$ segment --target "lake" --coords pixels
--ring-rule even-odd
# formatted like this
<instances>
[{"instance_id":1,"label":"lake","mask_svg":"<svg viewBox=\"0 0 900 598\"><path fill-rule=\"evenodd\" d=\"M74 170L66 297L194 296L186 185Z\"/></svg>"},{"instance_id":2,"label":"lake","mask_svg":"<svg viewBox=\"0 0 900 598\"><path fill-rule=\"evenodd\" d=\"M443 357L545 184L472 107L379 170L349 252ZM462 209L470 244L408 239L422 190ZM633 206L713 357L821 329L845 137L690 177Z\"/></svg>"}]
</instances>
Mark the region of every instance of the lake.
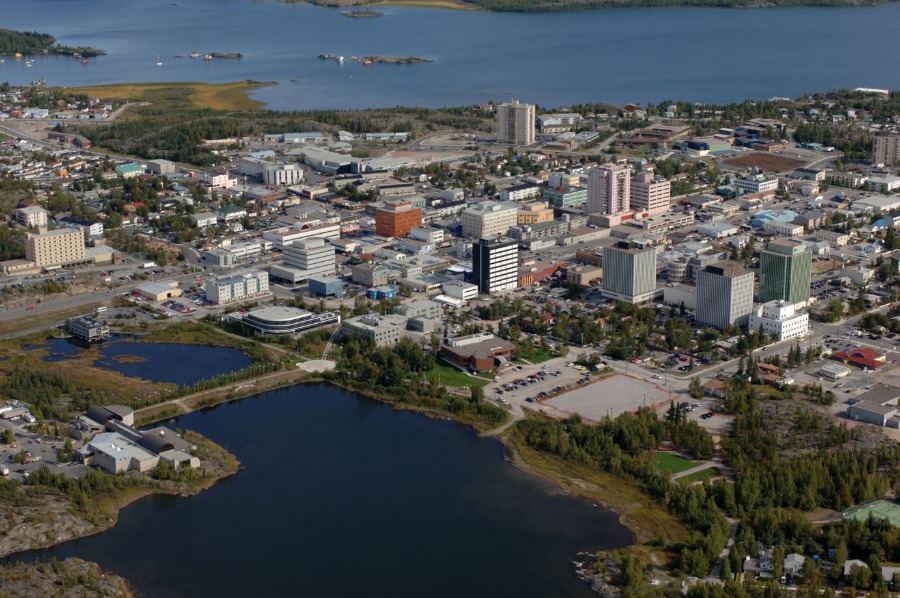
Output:
<instances>
[{"instance_id":1,"label":"lake","mask_svg":"<svg viewBox=\"0 0 900 598\"><path fill-rule=\"evenodd\" d=\"M213 378L220 375L241 370L252 365L252 360L240 350L228 347L169 343L145 343L129 341L122 341L109 344L100 349L101 358L94 362L94 366L115 371L125 376L138 378L154 382L171 383L188 386L200 381Z\"/></svg>"},{"instance_id":2,"label":"lake","mask_svg":"<svg viewBox=\"0 0 900 598\"><path fill-rule=\"evenodd\" d=\"M900 36L900 4L842 8L814 7L755 9L626 9L550 14L468 12L401 7L380 8L386 16L372 19L346 18L335 8L245 0L145 0L135 7L115 0L0 0L4 28L52 33L64 45L91 45L110 52L83 65L75 58L37 57L31 67L8 56L0 66L0 80L18 84L45 78L49 84L66 86L151 81L279 81L279 85L258 90L254 95L276 110L405 106L440 107L514 98L550 107L576 102L659 102L670 98L717 103L788 96L843 87L900 88L896 43ZM432 64L364 66L348 59L354 55L418 56L435 59ZM190 52L243 52L242 60L189 59ZM344 55L344 64L316 58L323 53Z\"/></svg>"},{"instance_id":3,"label":"lake","mask_svg":"<svg viewBox=\"0 0 900 598\"><path fill-rule=\"evenodd\" d=\"M103 534L20 556L15 559L78 557L95 561L132 581L141 594L151 596L373 596L377 597L462 596L592 597L589 587L575 577L572 562L579 551L625 546L633 540L630 533L617 522L615 514L560 492L555 485L517 469L504 460L503 446L494 438L482 438L461 425L405 412L326 385L306 385L281 390L180 417L175 425L201 432L234 453L243 464L242 471L194 497L150 497L123 509L117 526Z\"/></svg>"}]
</instances>

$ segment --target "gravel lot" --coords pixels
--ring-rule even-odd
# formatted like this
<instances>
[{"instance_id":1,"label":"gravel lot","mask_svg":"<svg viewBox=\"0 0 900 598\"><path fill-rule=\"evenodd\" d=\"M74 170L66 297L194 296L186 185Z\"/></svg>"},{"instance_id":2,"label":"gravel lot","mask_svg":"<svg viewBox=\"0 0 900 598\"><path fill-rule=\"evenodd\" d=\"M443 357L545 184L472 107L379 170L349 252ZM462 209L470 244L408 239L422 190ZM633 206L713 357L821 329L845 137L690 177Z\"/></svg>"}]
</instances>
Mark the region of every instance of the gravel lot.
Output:
<instances>
[{"instance_id":1,"label":"gravel lot","mask_svg":"<svg viewBox=\"0 0 900 598\"><path fill-rule=\"evenodd\" d=\"M567 414L577 413L584 418L596 421L608 415L614 418L622 413L634 411L644 405L652 405L669 399L669 392L660 385L622 374L618 374L572 390L561 395L547 400L544 405Z\"/></svg>"}]
</instances>

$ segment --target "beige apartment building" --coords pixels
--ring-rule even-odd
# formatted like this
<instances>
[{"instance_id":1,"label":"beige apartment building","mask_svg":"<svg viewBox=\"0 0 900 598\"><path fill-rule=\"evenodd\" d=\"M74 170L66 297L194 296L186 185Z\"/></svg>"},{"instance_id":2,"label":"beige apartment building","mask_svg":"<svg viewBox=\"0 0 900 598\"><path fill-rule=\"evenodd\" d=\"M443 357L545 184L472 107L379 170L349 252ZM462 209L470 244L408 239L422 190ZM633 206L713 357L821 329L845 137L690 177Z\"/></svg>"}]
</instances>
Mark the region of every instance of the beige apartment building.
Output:
<instances>
[{"instance_id":1,"label":"beige apartment building","mask_svg":"<svg viewBox=\"0 0 900 598\"><path fill-rule=\"evenodd\" d=\"M618 215L630 212L630 195L631 169L627 166L610 163L589 169L588 178L588 198L585 213L590 214Z\"/></svg>"},{"instance_id":2,"label":"beige apartment building","mask_svg":"<svg viewBox=\"0 0 900 598\"><path fill-rule=\"evenodd\" d=\"M876 134L874 138L873 149L873 163L888 166L895 166L900 165L900 131L894 130L890 131L882 131Z\"/></svg>"},{"instance_id":3,"label":"beige apartment building","mask_svg":"<svg viewBox=\"0 0 900 598\"><path fill-rule=\"evenodd\" d=\"M511 102L500 104L497 108L498 142L518 145L529 145L535 142L535 106L530 104L522 104L517 99Z\"/></svg>"},{"instance_id":4,"label":"beige apartment building","mask_svg":"<svg viewBox=\"0 0 900 598\"><path fill-rule=\"evenodd\" d=\"M477 239L499 235L506 235L510 227L517 226L518 213L520 205L514 202L503 202L485 201L469 208L462 212L461 219L463 235Z\"/></svg>"},{"instance_id":5,"label":"beige apartment building","mask_svg":"<svg viewBox=\"0 0 900 598\"><path fill-rule=\"evenodd\" d=\"M648 212L652 215L663 213L669 209L671 197L671 183L664 178L655 176L651 173L640 173L631 178L630 189L630 208L635 211Z\"/></svg>"},{"instance_id":6,"label":"beige apartment building","mask_svg":"<svg viewBox=\"0 0 900 598\"><path fill-rule=\"evenodd\" d=\"M26 244L26 259L35 263L36 266L61 265L76 263L87 261L85 249L85 239L84 234L81 230L65 229L60 229L37 234L31 233L27 235Z\"/></svg>"}]
</instances>

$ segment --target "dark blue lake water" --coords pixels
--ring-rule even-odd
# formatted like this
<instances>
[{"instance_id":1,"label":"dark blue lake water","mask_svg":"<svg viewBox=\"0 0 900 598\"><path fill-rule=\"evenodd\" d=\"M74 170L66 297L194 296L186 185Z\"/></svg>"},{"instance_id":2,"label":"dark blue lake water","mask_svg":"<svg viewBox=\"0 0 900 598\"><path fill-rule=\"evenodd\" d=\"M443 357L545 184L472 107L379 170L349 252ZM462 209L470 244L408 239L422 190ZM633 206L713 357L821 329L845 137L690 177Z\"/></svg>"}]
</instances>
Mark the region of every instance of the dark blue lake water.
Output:
<instances>
[{"instance_id":1,"label":"dark blue lake water","mask_svg":"<svg viewBox=\"0 0 900 598\"><path fill-rule=\"evenodd\" d=\"M299 4L242 0L142 0L139 8L113 0L0 0L3 28L52 33L64 45L93 45L110 53L83 65L75 58L37 57L31 67L9 57L0 66L0 80L18 84L44 78L51 85L79 85L145 81L206 81L275 80L281 84L255 93L273 109L385 107L399 105L434 107L516 98L549 107L576 102L658 102L668 99L720 102L788 96L842 87L900 88L896 40L900 38L900 3L871 7L831 8L818 7L741 10L717 9L622 9L553 14L513 14L388 7L383 18L357 19L341 16L338 9ZM352 55L413 55L435 59L432 64L364 66L348 60ZM205 61L188 57L191 52L243 52L244 59ZM321 52L346 56L345 64L316 58Z\"/></svg>"},{"instance_id":2,"label":"dark blue lake water","mask_svg":"<svg viewBox=\"0 0 900 598\"><path fill-rule=\"evenodd\" d=\"M251 365L252 361L246 354L234 348L168 343L147 343L123 341L109 344L100 350L101 358L95 362L94 366L115 371L123 375L152 381L188 385L223 374L241 370ZM129 362L128 357L138 358L142 361Z\"/></svg>"},{"instance_id":3,"label":"dark blue lake water","mask_svg":"<svg viewBox=\"0 0 900 598\"><path fill-rule=\"evenodd\" d=\"M146 596L369 596L390 598L432 596L588 597L594 594L574 576L571 562L579 552L629 544L632 535L617 522L615 514L559 492L554 485L517 469L504 460L502 444L451 422L399 411L330 386L314 385L289 388L179 418L177 426L198 431L223 445L240 459L244 469L205 492L190 498L156 497L144 499L122 511L117 527L100 535L17 558L77 557L96 561L131 580Z\"/></svg>"}]
</instances>

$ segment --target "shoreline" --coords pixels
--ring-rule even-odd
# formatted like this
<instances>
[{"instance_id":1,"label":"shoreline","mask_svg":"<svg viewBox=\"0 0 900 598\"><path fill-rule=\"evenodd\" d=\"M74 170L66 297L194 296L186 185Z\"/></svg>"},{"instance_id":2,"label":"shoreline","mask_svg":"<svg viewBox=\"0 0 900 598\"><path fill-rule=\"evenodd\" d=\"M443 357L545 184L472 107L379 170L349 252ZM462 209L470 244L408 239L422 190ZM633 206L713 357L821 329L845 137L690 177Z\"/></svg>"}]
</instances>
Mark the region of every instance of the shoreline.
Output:
<instances>
[{"instance_id":1,"label":"shoreline","mask_svg":"<svg viewBox=\"0 0 900 598\"><path fill-rule=\"evenodd\" d=\"M239 471L242 466L235 456L213 441L195 432L185 430L184 437L191 437L198 447L213 451L222 462L201 461L201 471L204 465L223 468L188 482L174 482L168 486L149 487L145 485L129 487L107 496L98 497L95 503L95 510L91 512L72 510L73 505L64 495L48 496L49 504L40 505L37 511L43 513L49 511L57 520L48 523L66 525L66 518L70 526L64 529L66 535L58 535L58 530L38 530L42 537L53 534L53 539L48 541L27 540L23 538L15 538L15 531L25 526L30 529L23 529L23 534L34 530L34 526L29 526L28 518L6 530L0 539L0 560L9 561L3 564L17 564L16 555L47 549L72 541L100 534L116 526L122 509L150 495L195 496ZM80 524L80 531L71 527ZM34 563L43 561L28 561Z\"/></svg>"}]
</instances>

